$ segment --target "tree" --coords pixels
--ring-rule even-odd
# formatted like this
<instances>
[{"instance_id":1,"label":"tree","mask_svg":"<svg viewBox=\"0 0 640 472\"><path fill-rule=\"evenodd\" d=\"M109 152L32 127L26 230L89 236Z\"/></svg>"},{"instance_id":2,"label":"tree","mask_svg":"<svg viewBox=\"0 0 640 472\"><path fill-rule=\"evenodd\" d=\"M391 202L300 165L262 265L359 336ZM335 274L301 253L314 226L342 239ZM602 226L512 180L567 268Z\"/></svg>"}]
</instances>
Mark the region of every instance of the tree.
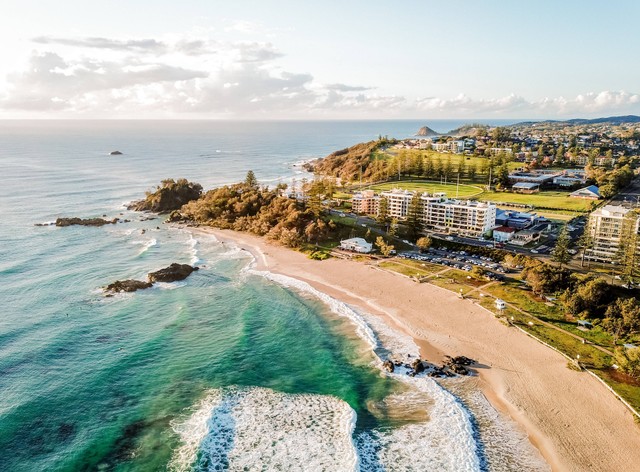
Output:
<instances>
[{"instance_id":1,"label":"tree","mask_svg":"<svg viewBox=\"0 0 640 472\"><path fill-rule=\"evenodd\" d=\"M565 159L565 149L563 145L562 144L557 148L556 153L556 160L560 163L564 163Z\"/></svg>"},{"instance_id":2,"label":"tree","mask_svg":"<svg viewBox=\"0 0 640 472\"><path fill-rule=\"evenodd\" d=\"M453 174L453 165L452 160L450 156L448 156L445 162L444 166L442 170L442 173L447 180L450 180Z\"/></svg>"},{"instance_id":3,"label":"tree","mask_svg":"<svg viewBox=\"0 0 640 472\"><path fill-rule=\"evenodd\" d=\"M244 182L246 186L253 188L258 188L258 182L256 177L253 171L249 170L246 175L245 182Z\"/></svg>"},{"instance_id":4,"label":"tree","mask_svg":"<svg viewBox=\"0 0 640 472\"><path fill-rule=\"evenodd\" d=\"M468 177L472 182L475 178L478 172L478 168L476 160L475 159L468 165L467 169L467 173Z\"/></svg>"},{"instance_id":5,"label":"tree","mask_svg":"<svg viewBox=\"0 0 640 472\"><path fill-rule=\"evenodd\" d=\"M407 211L407 215L406 224L410 231L412 238L415 238L420 228L420 216L422 208L421 196L422 194L420 192L416 192L413 196L409 204Z\"/></svg>"},{"instance_id":6,"label":"tree","mask_svg":"<svg viewBox=\"0 0 640 472\"><path fill-rule=\"evenodd\" d=\"M508 186L509 184L509 170L507 165L506 163L499 167L496 177L496 180L500 187L504 188Z\"/></svg>"},{"instance_id":7,"label":"tree","mask_svg":"<svg viewBox=\"0 0 640 472\"><path fill-rule=\"evenodd\" d=\"M569 252L569 246L571 242L571 239L567 224L564 224L559 234L554 248L552 251L552 260L558 263L561 268L571 260L572 256Z\"/></svg>"},{"instance_id":8,"label":"tree","mask_svg":"<svg viewBox=\"0 0 640 472\"><path fill-rule=\"evenodd\" d=\"M640 327L640 303L634 298L617 298L613 304L609 305L605 313L605 317L602 323L603 327L614 336L614 346L620 337L625 337L635 333Z\"/></svg>"},{"instance_id":9,"label":"tree","mask_svg":"<svg viewBox=\"0 0 640 472\"><path fill-rule=\"evenodd\" d=\"M424 165L423 176L427 178L432 178L435 176L435 172L434 165L431 158L427 156L425 160Z\"/></svg>"},{"instance_id":10,"label":"tree","mask_svg":"<svg viewBox=\"0 0 640 472\"><path fill-rule=\"evenodd\" d=\"M386 197L382 196L379 201L378 212L376 220L378 223L386 225L388 223L389 213L389 203Z\"/></svg>"},{"instance_id":11,"label":"tree","mask_svg":"<svg viewBox=\"0 0 640 472\"><path fill-rule=\"evenodd\" d=\"M379 249L382 255L386 257L388 257L394 249L394 246L392 245L387 244L382 236L378 236L376 240L375 244Z\"/></svg>"},{"instance_id":12,"label":"tree","mask_svg":"<svg viewBox=\"0 0 640 472\"><path fill-rule=\"evenodd\" d=\"M432 243L432 238L428 236L423 236L417 240L416 244L421 252L424 252L431 247Z\"/></svg>"},{"instance_id":13,"label":"tree","mask_svg":"<svg viewBox=\"0 0 640 472\"><path fill-rule=\"evenodd\" d=\"M389 237L394 238L396 237L398 228L399 226L398 219L394 217L394 218L391 219L389 227L388 232Z\"/></svg>"},{"instance_id":14,"label":"tree","mask_svg":"<svg viewBox=\"0 0 640 472\"><path fill-rule=\"evenodd\" d=\"M591 235L591 231L588 224L584 230L578 241L578 246L582 249L581 254L582 252L581 259L581 267L584 267L584 261L586 252L593 247L593 239Z\"/></svg>"},{"instance_id":15,"label":"tree","mask_svg":"<svg viewBox=\"0 0 640 472\"><path fill-rule=\"evenodd\" d=\"M504 127L497 127L493 129L492 133L492 137L496 144L500 144L506 142L510 139L511 134L508 128Z\"/></svg>"},{"instance_id":16,"label":"tree","mask_svg":"<svg viewBox=\"0 0 640 472\"><path fill-rule=\"evenodd\" d=\"M638 378L640 377L640 348L633 348L629 349L622 347L616 348L615 358L617 363L624 372L633 377Z\"/></svg>"},{"instance_id":17,"label":"tree","mask_svg":"<svg viewBox=\"0 0 640 472\"><path fill-rule=\"evenodd\" d=\"M422 154L423 153L417 153L415 157L414 168L414 172L417 176L421 176L423 174L424 170L424 160Z\"/></svg>"}]
</instances>

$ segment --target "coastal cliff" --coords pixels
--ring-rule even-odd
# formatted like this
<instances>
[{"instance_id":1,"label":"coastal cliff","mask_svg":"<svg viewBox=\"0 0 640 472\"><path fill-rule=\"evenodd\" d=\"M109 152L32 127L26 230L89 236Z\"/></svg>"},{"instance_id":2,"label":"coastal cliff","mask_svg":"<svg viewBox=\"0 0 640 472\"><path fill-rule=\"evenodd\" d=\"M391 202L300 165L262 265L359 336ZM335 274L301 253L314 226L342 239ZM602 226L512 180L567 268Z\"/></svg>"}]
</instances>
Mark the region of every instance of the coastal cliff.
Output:
<instances>
[{"instance_id":1,"label":"coastal cliff","mask_svg":"<svg viewBox=\"0 0 640 472\"><path fill-rule=\"evenodd\" d=\"M182 178L176 181L172 179L166 179L152 192L147 192L145 199L133 203L128 206L128 209L138 211L150 211L158 213L166 213L171 211L180 209L183 205L199 198L202 194L202 187L199 183L190 182Z\"/></svg>"}]
</instances>

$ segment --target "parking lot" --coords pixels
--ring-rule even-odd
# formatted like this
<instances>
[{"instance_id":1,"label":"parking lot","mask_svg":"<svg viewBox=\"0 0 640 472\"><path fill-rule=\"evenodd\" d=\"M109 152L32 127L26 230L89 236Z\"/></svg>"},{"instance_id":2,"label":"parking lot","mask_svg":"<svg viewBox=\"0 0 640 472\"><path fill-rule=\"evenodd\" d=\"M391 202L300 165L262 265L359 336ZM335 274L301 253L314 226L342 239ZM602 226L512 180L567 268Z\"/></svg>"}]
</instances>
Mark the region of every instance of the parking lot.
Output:
<instances>
[{"instance_id":1,"label":"parking lot","mask_svg":"<svg viewBox=\"0 0 640 472\"><path fill-rule=\"evenodd\" d=\"M481 256L471 255L464 251L456 251L445 249L438 249L430 248L426 254L411 252L400 253L397 257L401 258L427 262L469 272L472 272L474 266L483 268L486 272L485 275L488 279L501 281L505 278L503 274L507 274L510 270L487 256Z\"/></svg>"}]
</instances>

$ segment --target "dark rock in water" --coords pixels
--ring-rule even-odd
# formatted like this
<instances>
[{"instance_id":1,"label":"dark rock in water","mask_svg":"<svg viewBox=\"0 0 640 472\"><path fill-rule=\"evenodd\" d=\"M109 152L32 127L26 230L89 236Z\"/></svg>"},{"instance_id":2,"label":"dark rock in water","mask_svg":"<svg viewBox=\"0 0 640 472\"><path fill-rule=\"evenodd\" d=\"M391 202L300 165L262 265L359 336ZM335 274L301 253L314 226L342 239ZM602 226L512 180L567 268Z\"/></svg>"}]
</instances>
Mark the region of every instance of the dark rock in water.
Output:
<instances>
[{"instance_id":1,"label":"dark rock in water","mask_svg":"<svg viewBox=\"0 0 640 472\"><path fill-rule=\"evenodd\" d=\"M198 267L193 267L187 264L172 263L170 266L148 274L148 278L149 282L172 282L182 280L186 278L194 271L198 270Z\"/></svg>"},{"instance_id":2,"label":"dark rock in water","mask_svg":"<svg viewBox=\"0 0 640 472\"><path fill-rule=\"evenodd\" d=\"M143 289L150 288L153 284L149 282L142 281L130 279L129 280L117 281L110 284L105 287L103 291L112 293L117 292L134 292L138 290Z\"/></svg>"},{"instance_id":3,"label":"dark rock in water","mask_svg":"<svg viewBox=\"0 0 640 472\"><path fill-rule=\"evenodd\" d=\"M102 226L108 224L116 224L119 220L117 217L112 220L106 220L102 218L93 218L83 219L76 217L69 218L58 218L54 224L59 227L63 227L75 225L88 226Z\"/></svg>"},{"instance_id":4,"label":"dark rock in water","mask_svg":"<svg viewBox=\"0 0 640 472\"><path fill-rule=\"evenodd\" d=\"M425 367L423 363L420 359L416 359L411 363L411 367L415 372L416 373L420 373L424 371L425 369Z\"/></svg>"},{"instance_id":5,"label":"dark rock in water","mask_svg":"<svg viewBox=\"0 0 640 472\"><path fill-rule=\"evenodd\" d=\"M383 364L383 369L389 372L394 372L395 368L394 363L390 360L386 360Z\"/></svg>"},{"instance_id":6,"label":"dark rock in water","mask_svg":"<svg viewBox=\"0 0 640 472\"><path fill-rule=\"evenodd\" d=\"M108 154L113 155L123 155L123 153L117 150L113 151L112 151Z\"/></svg>"},{"instance_id":7,"label":"dark rock in water","mask_svg":"<svg viewBox=\"0 0 640 472\"><path fill-rule=\"evenodd\" d=\"M34 226L40 227L47 226L51 226L57 224L54 222L50 222L46 223L35 223Z\"/></svg>"}]
</instances>

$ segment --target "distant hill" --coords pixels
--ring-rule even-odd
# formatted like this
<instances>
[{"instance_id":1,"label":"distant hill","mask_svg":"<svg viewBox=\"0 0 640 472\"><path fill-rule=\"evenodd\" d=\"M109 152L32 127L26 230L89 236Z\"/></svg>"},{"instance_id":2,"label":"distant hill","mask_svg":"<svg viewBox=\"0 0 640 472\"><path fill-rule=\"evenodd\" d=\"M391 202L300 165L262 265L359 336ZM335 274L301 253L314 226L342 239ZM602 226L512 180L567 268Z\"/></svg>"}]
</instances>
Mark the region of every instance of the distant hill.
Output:
<instances>
[{"instance_id":1,"label":"distant hill","mask_svg":"<svg viewBox=\"0 0 640 472\"><path fill-rule=\"evenodd\" d=\"M640 116L634 115L625 115L623 116L601 117L602 118L587 119L577 118L565 120L547 120L536 122L530 121L517 123L509 126L530 126L536 124L546 124L544 123L559 125L579 125L602 124L608 123L616 125L616 124L629 123L640 123Z\"/></svg>"},{"instance_id":2,"label":"distant hill","mask_svg":"<svg viewBox=\"0 0 640 472\"><path fill-rule=\"evenodd\" d=\"M432 137L441 135L427 126L424 126L420 128L416 134L416 136L427 137Z\"/></svg>"},{"instance_id":3,"label":"distant hill","mask_svg":"<svg viewBox=\"0 0 640 472\"><path fill-rule=\"evenodd\" d=\"M481 124L475 123L470 124L466 124L459 127L446 133L447 136L470 136L474 137L478 135L484 135L489 131L489 126Z\"/></svg>"}]
</instances>

